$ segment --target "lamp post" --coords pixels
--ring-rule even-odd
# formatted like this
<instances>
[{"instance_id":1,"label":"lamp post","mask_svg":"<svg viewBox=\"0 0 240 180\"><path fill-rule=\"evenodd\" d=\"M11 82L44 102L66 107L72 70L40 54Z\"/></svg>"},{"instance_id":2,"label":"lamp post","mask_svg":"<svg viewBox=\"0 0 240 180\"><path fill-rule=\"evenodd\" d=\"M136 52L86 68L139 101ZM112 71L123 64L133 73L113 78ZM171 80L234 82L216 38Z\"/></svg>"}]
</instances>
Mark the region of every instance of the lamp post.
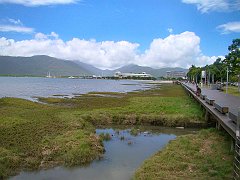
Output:
<instances>
[{"instance_id":1,"label":"lamp post","mask_svg":"<svg viewBox=\"0 0 240 180\"><path fill-rule=\"evenodd\" d=\"M210 68L209 70L209 86L210 88L211 81L211 77Z\"/></svg>"},{"instance_id":2,"label":"lamp post","mask_svg":"<svg viewBox=\"0 0 240 180\"><path fill-rule=\"evenodd\" d=\"M229 71L227 66L227 76L226 89L226 93L228 93L228 72L229 74L228 70Z\"/></svg>"},{"instance_id":3,"label":"lamp post","mask_svg":"<svg viewBox=\"0 0 240 180\"><path fill-rule=\"evenodd\" d=\"M207 74L206 73L207 71L205 69L205 77L204 75L205 79L205 87L207 84Z\"/></svg>"}]
</instances>

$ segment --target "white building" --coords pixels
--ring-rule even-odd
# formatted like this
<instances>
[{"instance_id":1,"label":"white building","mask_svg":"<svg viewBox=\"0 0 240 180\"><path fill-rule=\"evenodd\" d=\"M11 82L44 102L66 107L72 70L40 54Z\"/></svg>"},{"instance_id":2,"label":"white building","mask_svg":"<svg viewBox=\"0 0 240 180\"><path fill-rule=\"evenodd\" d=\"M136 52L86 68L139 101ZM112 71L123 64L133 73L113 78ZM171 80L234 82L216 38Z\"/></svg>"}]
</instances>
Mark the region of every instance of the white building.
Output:
<instances>
[{"instance_id":1,"label":"white building","mask_svg":"<svg viewBox=\"0 0 240 180\"><path fill-rule=\"evenodd\" d=\"M133 77L148 78L154 77L150 74L145 73L147 72L137 73L122 73L119 71L117 72L115 72L114 77L121 78L126 78L131 77L129 78Z\"/></svg>"}]
</instances>

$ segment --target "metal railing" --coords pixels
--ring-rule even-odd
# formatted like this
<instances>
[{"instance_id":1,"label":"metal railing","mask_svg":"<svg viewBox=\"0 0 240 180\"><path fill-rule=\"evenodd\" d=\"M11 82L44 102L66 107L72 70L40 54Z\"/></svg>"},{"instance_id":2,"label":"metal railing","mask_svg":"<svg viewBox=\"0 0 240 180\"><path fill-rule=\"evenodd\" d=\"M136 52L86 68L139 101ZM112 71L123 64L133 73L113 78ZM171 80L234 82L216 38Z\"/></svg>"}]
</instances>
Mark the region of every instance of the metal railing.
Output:
<instances>
[{"instance_id":1,"label":"metal railing","mask_svg":"<svg viewBox=\"0 0 240 180\"><path fill-rule=\"evenodd\" d=\"M234 154L233 169L233 179L238 180L240 180L240 109L239 107L238 114L237 123L236 130L236 134L235 149Z\"/></svg>"}]
</instances>

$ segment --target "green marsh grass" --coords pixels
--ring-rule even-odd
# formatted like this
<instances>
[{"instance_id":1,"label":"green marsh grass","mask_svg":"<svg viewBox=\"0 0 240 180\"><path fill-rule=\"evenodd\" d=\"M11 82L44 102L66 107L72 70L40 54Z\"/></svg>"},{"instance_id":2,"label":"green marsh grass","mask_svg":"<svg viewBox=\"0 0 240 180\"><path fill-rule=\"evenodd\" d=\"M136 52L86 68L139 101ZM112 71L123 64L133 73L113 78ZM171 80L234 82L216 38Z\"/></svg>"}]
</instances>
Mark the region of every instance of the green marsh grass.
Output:
<instances>
[{"instance_id":1,"label":"green marsh grass","mask_svg":"<svg viewBox=\"0 0 240 180\"><path fill-rule=\"evenodd\" d=\"M146 160L136 172L134 178L134 179L139 180L172 179L203 179L201 180L210 179L231 179L232 175L232 169L233 155L230 151L230 139L229 135L218 131L214 129L209 129L207 130L201 130L198 134L180 136L175 140L171 141L165 148L154 155L150 158Z\"/></svg>"},{"instance_id":2,"label":"green marsh grass","mask_svg":"<svg viewBox=\"0 0 240 180\"><path fill-rule=\"evenodd\" d=\"M17 173L22 169L26 169L30 170L48 167L51 166L62 165L71 166L77 164L83 164L91 161L103 153L103 146L100 139L95 134L95 128L89 123L76 116L70 114L68 110L62 108L31 102L26 100L11 98L0 98L0 140L0 179Z\"/></svg>"},{"instance_id":3,"label":"green marsh grass","mask_svg":"<svg viewBox=\"0 0 240 180\"><path fill-rule=\"evenodd\" d=\"M188 98L185 92L181 86L173 85L164 85L159 88L138 92L122 93L106 93L108 92L101 93L97 92L91 93L72 99L46 98L39 99L44 102L65 107L69 107L85 120L89 121L96 125L99 124L148 124L153 125L176 126L185 126L185 127L204 124L203 113L198 104L192 99ZM95 94L114 95L119 97L114 97L100 96L102 97L95 96Z\"/></svg>"}]
</instances>

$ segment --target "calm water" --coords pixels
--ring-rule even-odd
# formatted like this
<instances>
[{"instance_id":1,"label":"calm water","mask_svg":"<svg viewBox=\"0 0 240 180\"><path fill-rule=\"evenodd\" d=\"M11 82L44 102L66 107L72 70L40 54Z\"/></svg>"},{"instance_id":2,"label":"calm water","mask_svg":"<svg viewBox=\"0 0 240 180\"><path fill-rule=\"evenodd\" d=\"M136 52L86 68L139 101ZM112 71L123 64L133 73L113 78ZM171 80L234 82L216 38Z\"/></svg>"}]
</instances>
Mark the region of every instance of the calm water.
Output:
<instances>
[{"instance_id":1,"label":"calm water","mask_svg":"<svg viewBox=\"0 0 240 180\"><path fill-rule=\"evenodd\" d=\"M72 97L76 94L83 94L94 91L101 92L127 92L132 91L149 88L149 85L145 84L141 81L137 81L123 80L119 81L115 80L102 80L92 79L88 80L82 79L54 78L25 77L24 77L0 77L0 97L17 97L32 100L36 99L33 97L50 97L54 95L65 95L65 97Z\"/></svg>"},{"instance_id":2,"label":"calm water","mask_svg":"<svg viewBox=\"0 0 240 180\"><path fill-rule=\"evenodd\" d=\"M156 152L161 149L171 140L175 139L177 135L192 133L195 131L193 130L182 130L166 128L152 127L148 127L136 136L132 136L129 132L129 129L119 130L117 131L113 129L98 129L95 131L99 134L100 133L110 133L112 136L112 140L104 142L104 146L106 150L103 159L95 161L86 167L66 168L62 167L58 167L51 169L47 170L43 170L35 172L23 172L16 176L10 179L13 180L45 180L49 179L54 180L64 180L68 179L75 180L129 180L133 175L136 169L142 164L145 159L149 157ZM125 136L125 140L121 140L121 136Z\"/></svg>"}]
</instances>

